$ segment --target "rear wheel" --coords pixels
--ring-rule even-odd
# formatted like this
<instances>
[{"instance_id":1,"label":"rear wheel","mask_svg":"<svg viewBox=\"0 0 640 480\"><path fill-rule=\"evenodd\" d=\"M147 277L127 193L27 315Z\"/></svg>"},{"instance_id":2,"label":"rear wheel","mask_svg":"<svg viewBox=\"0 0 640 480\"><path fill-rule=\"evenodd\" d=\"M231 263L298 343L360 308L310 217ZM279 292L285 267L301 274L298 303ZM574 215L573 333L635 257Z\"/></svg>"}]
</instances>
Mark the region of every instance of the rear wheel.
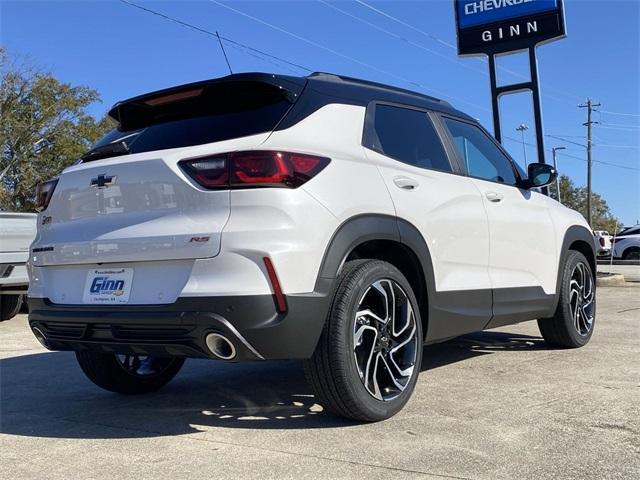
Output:
<instances>
[{"instance_id":1,"label":"rear wheel","mask_svg":"<svg viewBox=\"0 0 640 480\"><path fill-rule=\"evenodd\" d=\"M550 345L567 348L575 348L587 345L592 335L595 322L596 309L595 282L592 270L584 255L576 251L570 251L565 263L561 280L559 301L554 317L538 320L539 329L546 342Z\"/></svg>"},{"instance_id":2,"label":"rear wheel","mask_svg":"<svg viewBox=\"0 0 640 480\"><path fill-rule=\"evenodd\" d=\"M106 354L89 351L80 351L75 353L79 364L84 373L94 384L108 391L125 394L137 394L153 392L161 388L174 378L184 363L184 358L176 357L159 357L132 355L124 355Z\"/></svg>"},{"instance_id":3,"label":"rear wheel","mask_svg":"<svg viewBox=\"0 0 640 480\"><path fill-rule=\"evenodd\" d=\"M22 295L0 295L0 321L8 320L12 318L17 315L20 311L23 301Z\"/></svg>"},{"instance_id":4,"label":"rear wheel","mask_svg":"<svg viewBox=\"0 0 640 480\"><path fill-rule=\"evenodd\" d=\"M331 308L324 329L313 357L305 363L305 373L321 404L328 409L342 416L358 420L375 421L389 418L402 409L412 394L420 370L423 340L421 322L416 298L406 278L391 264L376 260L357 260L346 264L338 280Z\"/></svg>"}]
</instances>

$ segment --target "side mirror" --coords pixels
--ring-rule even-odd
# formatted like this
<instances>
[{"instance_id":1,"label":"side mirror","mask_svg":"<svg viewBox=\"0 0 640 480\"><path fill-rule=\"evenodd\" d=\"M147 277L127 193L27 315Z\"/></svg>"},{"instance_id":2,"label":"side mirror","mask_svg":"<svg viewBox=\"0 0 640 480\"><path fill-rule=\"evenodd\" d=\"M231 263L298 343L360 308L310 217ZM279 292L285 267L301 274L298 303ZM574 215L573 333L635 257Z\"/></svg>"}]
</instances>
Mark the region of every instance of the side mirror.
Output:
<instances>
[{"instance_id":1,"label":"side mirror","mask_svg":"<svg viewBox=\"0 0 640 480\"><path fill-rule=\"evenodd\" d=\"M557 177L557 171L552 165L541 163L533 163L528 165L528 179L525 183L525 188L533 188L542 187L553 183Z\"/></svg>"}]
</instances>

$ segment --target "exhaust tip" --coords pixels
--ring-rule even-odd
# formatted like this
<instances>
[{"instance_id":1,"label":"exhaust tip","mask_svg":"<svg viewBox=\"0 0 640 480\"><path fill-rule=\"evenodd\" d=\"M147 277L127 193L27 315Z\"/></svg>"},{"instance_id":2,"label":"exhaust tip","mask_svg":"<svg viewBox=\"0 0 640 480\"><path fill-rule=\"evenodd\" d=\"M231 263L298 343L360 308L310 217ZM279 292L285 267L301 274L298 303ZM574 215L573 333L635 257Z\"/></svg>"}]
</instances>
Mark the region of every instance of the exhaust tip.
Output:
<instances>
[{"instance_id":1,"label":"exhaust tip","mask_svg":"<svg viewBox=\"0 0 640 480\"><path fill-rule=\"evenodd\" d=\"M49 343L46 337L42 331L37 327L32 327L32 331L34 335L40 344L44 347L48 349L49 349Z\"/></svg>"},{"instance_id":2,"label":"exhaust tip","mask_svg":"<svg viewBox=\"0 0 640 480\"><path fill-rule=\"evenodd\" d=\"M205 339L206 345L213 355L223 360L232 360L236 355L236 350L232 342L226 337L218 333L209 333Z\"/></svg>"}]
</instances>

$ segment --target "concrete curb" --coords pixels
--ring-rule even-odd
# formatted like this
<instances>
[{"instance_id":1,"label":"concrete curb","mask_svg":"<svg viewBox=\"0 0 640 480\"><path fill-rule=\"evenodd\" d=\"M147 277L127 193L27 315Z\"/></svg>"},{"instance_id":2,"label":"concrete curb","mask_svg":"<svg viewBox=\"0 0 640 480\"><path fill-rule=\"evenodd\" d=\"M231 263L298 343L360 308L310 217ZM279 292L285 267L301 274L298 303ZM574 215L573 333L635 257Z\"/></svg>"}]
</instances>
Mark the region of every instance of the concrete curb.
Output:
<instances>
[{"instance_id":1,"label":"concrete curb","mask_svg":"<svg viewBox=\"0 0 640 480\"><path fill-rule=\"evenodd\" d=\"M611 274L599 272L597 276L596 281L597 286L621 286L625 285L625 277L621 274Z\"/></svg>"}]
</instances>

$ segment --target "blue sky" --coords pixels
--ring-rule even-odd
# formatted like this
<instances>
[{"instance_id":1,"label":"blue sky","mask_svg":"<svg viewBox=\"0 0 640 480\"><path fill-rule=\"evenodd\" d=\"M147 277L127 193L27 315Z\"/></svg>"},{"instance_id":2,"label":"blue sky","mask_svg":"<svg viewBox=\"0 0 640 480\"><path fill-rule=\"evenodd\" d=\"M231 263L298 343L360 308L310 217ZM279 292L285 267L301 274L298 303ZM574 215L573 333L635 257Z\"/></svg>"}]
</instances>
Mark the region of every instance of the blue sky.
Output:
<instances>
[{"instance_id":1,"label":"blue sky","mask_svg":"<svg viewBox=\"0 0 640 480\"><path fill-rule=\"evenodd\" d=\"M393 84L442 97L492 129L489 85L485 60L474 58L458 59L455 48L453 0L364 2L403 24L360 3L345 1L326 3L319 1L225 1L220 3L277 27L273 28L210 1L168 1L142 2L130 1L229 38L310 69L333 72ZM546 137L546 147L567 146L567 150L558 153L559 169L581 186L586 182L586 150L578 144L586 144L585 111L576 107L588 96L603 105L593 118L602 124L595 126L593 188L605 196L613 211L626 224L634 224L640 217L640 0L565 0L568 38L538 48L545 135L563 136L564 140ZM167 86L225 75L228 71L216 39L116 1L0 1L0 42L12 54L23 55L64 81L91 86L101 92L103 103L92 106L91 112L100 116L117 100ZM524 95L502 99L502 128L506 147L518 162L524 163L523 147L516 126L523 122L531 127L525 134L526 143L536 143L530 97ZM267 71L303 76L305 71L227 44L227 52L234 71ZM523 80L512 74L529 75L523 54L501 59L500 82L511 83ZM535 158L535 146L525 146L528 160Z\"/></svg>"}]
</instances>

